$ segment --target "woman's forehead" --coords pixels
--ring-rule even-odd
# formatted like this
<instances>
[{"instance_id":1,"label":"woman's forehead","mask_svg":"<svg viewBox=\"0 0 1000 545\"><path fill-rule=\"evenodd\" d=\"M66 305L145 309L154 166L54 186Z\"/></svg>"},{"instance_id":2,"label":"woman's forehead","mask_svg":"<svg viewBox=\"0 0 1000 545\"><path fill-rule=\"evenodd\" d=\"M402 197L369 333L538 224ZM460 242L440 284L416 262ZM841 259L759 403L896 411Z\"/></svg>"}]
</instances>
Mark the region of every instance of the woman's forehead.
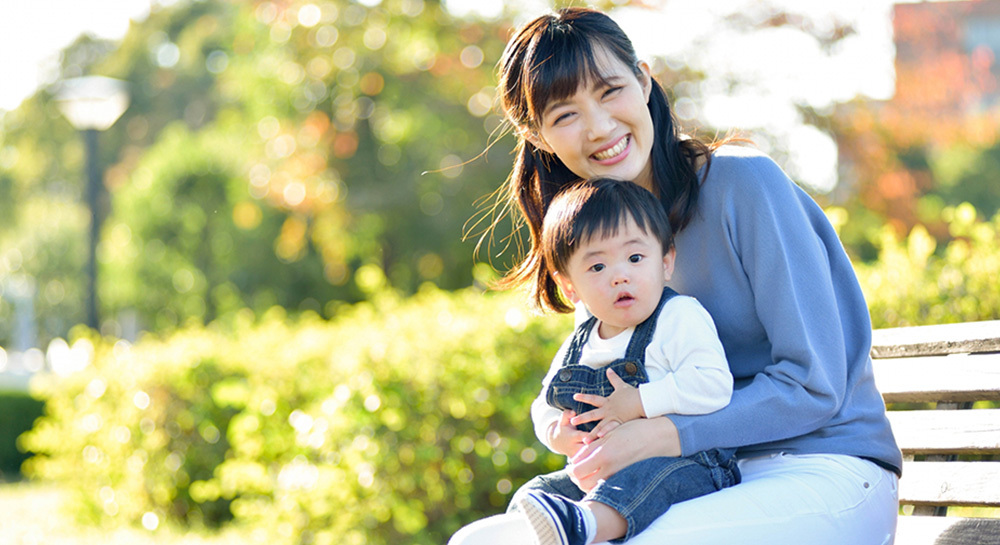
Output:
<instances>
[{"instance_id":1,"label":"woman's forehead","mask_svg":"<svg viewBox=\"0 0 1000 545\"><path fill-rule=\"evenodd\" d=\"M577 91L587 91L605 84L610 80L633 74L627 65L618 58L608 52L602 47L597 47L594 52L593 64L589 66L587 70L580 74Z\"/></svg>"},{"instance_id":2,"label":"woman's forehead","mask_svg":"<svg viewBox=\"0 0 1000 545\"><path fill-rule=\"evenodd\" d=\"M632 69L617 56L613 54L604 46L596 43L593 48L594 70L601 74L606 78L612 75L619 75L622 73L632 73Z\"/></svg>"}]
</instances>

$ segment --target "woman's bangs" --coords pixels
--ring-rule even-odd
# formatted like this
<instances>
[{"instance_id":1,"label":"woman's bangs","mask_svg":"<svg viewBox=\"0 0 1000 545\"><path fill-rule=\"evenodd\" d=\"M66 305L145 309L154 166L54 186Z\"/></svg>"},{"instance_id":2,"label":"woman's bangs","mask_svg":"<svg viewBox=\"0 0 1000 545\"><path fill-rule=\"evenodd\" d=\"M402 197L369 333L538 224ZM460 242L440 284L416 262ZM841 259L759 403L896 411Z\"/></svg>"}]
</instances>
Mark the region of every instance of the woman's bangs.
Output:
<instances>
[{"instance_id":1,"label":"woman's bangs","mask_svg":"<svg viewBox=\"0 0 1000 545\"><path fill-rule=\"evenodd\" d=\"M533 52L530 62L526 64L529 73L523 80L529 87L528 97L530 114L536 123L540 123L543 110L549 103L566 99L574 95L585 82L605 83L607 78L600 70L595 58L593 45L587 38L570 34L562 34L559 39L540 40Z\"/></svg>"}]
</instances>

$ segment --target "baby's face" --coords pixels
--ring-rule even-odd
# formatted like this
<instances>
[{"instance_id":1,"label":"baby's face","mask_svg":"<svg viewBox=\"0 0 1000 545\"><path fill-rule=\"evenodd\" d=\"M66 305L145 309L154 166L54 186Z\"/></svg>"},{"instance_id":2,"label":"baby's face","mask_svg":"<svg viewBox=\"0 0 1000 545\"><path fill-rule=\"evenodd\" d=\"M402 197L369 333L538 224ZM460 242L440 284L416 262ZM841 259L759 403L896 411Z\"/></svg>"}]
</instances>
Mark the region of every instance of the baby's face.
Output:
<instances>
[{"instance_id":1,"label":"baby's face","mask_svg":"<svg viewBox=\"0 0 1000 545\"><path fill-rule=\"evenodd\" d=\"M600 337L608 338L641 323L655 311L665 283L672 275L674 259L673 248L664 256L659 240L653 234L642 231L630 217L613 236L602 237L598 234L580 245L568 261L566 274L559 283L566 295L574 302L582 301L601 322Z\"/></svg>"}]
</instances>

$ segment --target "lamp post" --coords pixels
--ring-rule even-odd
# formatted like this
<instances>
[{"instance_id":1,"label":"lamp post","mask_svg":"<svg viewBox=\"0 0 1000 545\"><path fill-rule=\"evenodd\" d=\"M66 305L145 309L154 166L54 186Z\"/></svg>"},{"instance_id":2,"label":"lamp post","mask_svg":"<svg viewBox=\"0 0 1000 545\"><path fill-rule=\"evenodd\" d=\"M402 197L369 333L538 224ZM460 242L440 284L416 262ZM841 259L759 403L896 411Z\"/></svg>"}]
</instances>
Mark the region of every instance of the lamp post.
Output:
<instances>
[{"instance_id":1,"label":"lamp post","mask_svg":"<svg viewBox=\"0 0 1000 545\"><path fill-rule=\"evenodd\" d=\"M102 219L100 206L103 187L102 170L99 161L97 134L113 125L126 109L129 101L125 82L100 76L88 76L62 81L58 88L56 98L60 110L75 128L82 133L85 143L87 179L85 197L91 216L88 255L86 270L87 283L85 307L87 326L95 329L99 328L96 288L97 272L96 253Z\"/></svg>"}]
</instances>

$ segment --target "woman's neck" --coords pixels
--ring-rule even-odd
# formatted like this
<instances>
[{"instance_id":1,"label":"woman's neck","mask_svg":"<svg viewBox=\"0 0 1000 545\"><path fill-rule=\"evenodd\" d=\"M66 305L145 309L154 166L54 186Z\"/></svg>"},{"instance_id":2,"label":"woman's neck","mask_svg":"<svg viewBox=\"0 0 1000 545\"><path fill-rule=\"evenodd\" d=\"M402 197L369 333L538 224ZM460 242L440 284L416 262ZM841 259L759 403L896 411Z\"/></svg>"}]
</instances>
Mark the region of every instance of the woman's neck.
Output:
<instances>
[{"instance_id":1,"label":"woman's neck","mask_svg":"<svg viewBox=\"0 0 1000 545\"><path fill-rule=\"evenodd\" d=\"M647 162L646 166L639 174L633 182L649 191L659 198L659 191L657 186L654 182L654 179L652 165L652 160Z\"/></svg>"}]
</instances>

